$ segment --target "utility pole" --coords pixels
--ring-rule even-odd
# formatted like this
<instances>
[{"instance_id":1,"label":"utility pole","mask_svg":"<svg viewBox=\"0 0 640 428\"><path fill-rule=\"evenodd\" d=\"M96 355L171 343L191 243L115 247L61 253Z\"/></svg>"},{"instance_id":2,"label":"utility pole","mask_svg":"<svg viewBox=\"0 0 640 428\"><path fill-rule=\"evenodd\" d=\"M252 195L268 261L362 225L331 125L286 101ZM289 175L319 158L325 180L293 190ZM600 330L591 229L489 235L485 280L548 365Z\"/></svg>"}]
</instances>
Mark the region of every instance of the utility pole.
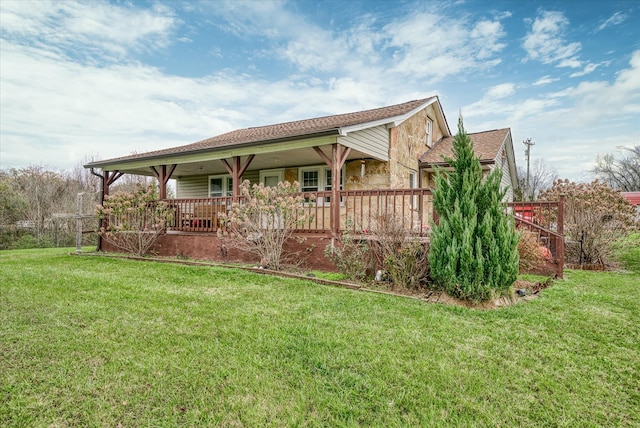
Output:
<instances>
[{"instance_id":1,"label":"utility pole","mask_svg":"<svg viewBox=\"0 0 640 428\"><path fill-rule=\"evenodd\" d=\"M527 139L522 142L526 146L525 153L526 158L527 162L526 183L526 188L525 186L526 191L528 194L528 199L530 200L534 197L531 193L529 185L530 183L530 154L531 146L535 145L535 141L534 143L530 138Z\"/></svg>"}]
</instances>

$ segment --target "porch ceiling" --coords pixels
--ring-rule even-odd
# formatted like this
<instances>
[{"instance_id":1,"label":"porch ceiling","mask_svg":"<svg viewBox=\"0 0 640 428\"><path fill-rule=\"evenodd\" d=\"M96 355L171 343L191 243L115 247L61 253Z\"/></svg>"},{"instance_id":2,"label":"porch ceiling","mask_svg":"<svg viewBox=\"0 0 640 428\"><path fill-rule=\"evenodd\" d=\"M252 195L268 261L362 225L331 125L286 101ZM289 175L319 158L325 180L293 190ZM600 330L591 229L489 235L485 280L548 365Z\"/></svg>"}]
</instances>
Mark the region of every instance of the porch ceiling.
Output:
<instances>
[{"instance_id":1,"label":"porch ceiling","mask_svg":"<svg viewBox=\"0 0 640 428\"><path fill-rule=\"evenodd\" d=\"M324 164L324 162L312 147L304 147L290 150L260 154L256 154L253 160L249 166L248 171L306 166ZM227 170L224 167L220 159L208 159L204 160L197 160L177 164L176 168L171 178L178 178L205 174L210 175L227 174ZM137 166L133 168L124 168L118 170L130 174L148 176L153 176L148 166ZM369 159L371 155L352 149L347 160ZM320 146L325 154L331 158L331 146ZM243 163L247 156L241 156Z\"/></svg>"}]
</instances>

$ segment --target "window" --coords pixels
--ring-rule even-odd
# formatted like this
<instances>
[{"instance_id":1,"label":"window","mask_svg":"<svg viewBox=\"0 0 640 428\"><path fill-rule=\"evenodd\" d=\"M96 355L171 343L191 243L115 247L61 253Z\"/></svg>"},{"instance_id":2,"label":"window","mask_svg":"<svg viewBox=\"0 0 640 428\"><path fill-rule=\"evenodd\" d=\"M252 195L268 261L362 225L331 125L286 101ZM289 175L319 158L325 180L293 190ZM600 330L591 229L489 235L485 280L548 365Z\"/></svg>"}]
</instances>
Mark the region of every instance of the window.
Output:
<instances>
[{"instance_id":1,"label":"window","mask_svg":"<svg viewBox=\"0 0 640 428\"><path fill-rule=\"evenodd\" d=\"M279 183L284 181L284 169L274 169L270 170L260 170L260 182L264 184L264 186L269 187L275 187Z\"/></svg>"},{"instance_id":2,"label":"window","mask_svg":"<svg viewBox=\"0 0 640 428\"><path fill-rule=\"evenodd\" d=\"M432 119L428 118L427 117L426 126L426 139L425 144L429 147L433 146L432 145L433 133L433 123Z\"/></svg>"},{"instance_id":3,"label":"window","mask_svg":"<svg viewBox=\"0 0 640 428\"><path fill-rule=\"evenodd\" d=\"M409 188L413 189L418 187L417 184L417 175L416 171L410 170L409 173Z\"/></svg>"},{"instance_id":4,"label":"window","mask_svg":"<svg viewBox=\"0 0 640 428\"><path fill-rule=\"evenodd\" d=\"M320 172L317 168L313 170L302 170L301 172L302 176L301 181L301 191L305 192L308 191L317 191L321 190L319 186L319 178Z\"/></svg>"},{"instance_id":5,"label":"window","mask_svg":"<svg viewBox=\"0 0 640 428\"><path fill-rule=\"evenodd\" d=\"M218 176L209 176L209 197L214 197L233 196L233 182L231 177L227 175L222 175Z\"/></svg>"},{"instance_id":6,"label":"window","mask_svg":"<svg viewBox=\"0 0 640 428\"><path fill-rule=\"evenodd\" d=\"M332 190L332 185L333 181L332 176L332 171L330 168L322 167L310 167L308 168L301 168L299 174L299 180L302 192L328 191ZM318 199L318 205L329 203L331 199L328 197ZM342 171L341 178L340 189L343 188L344 171Z\"/></svg>"}]
</instances>

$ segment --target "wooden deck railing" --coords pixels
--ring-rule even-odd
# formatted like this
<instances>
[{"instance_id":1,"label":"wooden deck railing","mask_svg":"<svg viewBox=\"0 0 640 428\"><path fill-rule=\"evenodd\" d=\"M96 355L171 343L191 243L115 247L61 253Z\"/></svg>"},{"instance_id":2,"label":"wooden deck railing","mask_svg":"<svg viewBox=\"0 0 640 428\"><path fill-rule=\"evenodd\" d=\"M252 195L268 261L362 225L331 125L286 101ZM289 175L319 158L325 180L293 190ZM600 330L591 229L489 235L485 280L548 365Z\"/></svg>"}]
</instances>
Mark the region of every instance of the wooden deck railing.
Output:
<instances>
[{"instance_id":1,"label":"wooden deck railing","mask_svg":"<svg viewBox=\"0 0 640 428\"><path fill-rule=\"evenodd\" d=\"M339 232L347 231L357 234L365 234L375 230L379 222L390 216L399 222L407 230L418 236L428 236L430 223L434 216L432 209L432 193L427 189L391 189L387 190L347 190L339 191L339 210L332 209L332 191L306 192L298 193L305 199L304 206L310 219L296 231L304 233L331 233L331 216L339 211ZM515 218L517 225L530 230L537 234L540 244L548 248L557 266L558 277L563 276L564 254L563 220L564 212L564 198L556 202L537 202L509 203L508 208ZM227 212L233 202L233 197L214 197L216 198L172 199L166 201L176 212L167 230L189 232L215 232L223 226L221 214Z\"/></svg>"},{"instance_id":2,"label":"wooden deck railing","mask_svg":"<svg viewBox=\"0 0 640 428\"><path fill-rule=\"evenodd\" d=\"M212 198L178 199L166 200L170 207L174 209L175 213L173 220L168 226L168 230L191 232L216 232L222 224L221 214L225 212L230 208L233 198L229 197L214 197Z\"/></svg>"},{"instance_id":3,"label":"wooden deck railing","mask_svg":"<svg viewBox=\"0 0 640 428\"><path fill-rule=\"evenodd\" d=\"M368 232L376 229L381 222L386 222L388 217L393 217L404 229L421 236L428 234L430 221L433 217L431 203L432 199L431 192L427 189L391 189L378 191L356 190L341 191L340 229L356 233L361 232Z\"/></svg>"},{"instance_id":4,"label":"wooden deck railing","mask_svg":"<svg viewBox=\"0 0 640 428\"><path fill-rule=\"evenodd\" d=\"M529 230L537 234L538 242L543 246L548 249L556 266L556 273L559 278L563 278L563 272L565 257L564 234L564 196L561 196L559 201L523 202L509 203L508 206L514 216L516 222L516 226Z\"/></svg>"},{"instance_id":5,"label":"wooden deck railing","mask_svg":"<svg viewBox=\"0 0 640 428\"><path fill-rule=\"evenodd\" d=\"M424 235L428 233L430 221L433 217L431 210L431 192L427 189L391 189L389 190L348 190L339 192L339 231L348 230L355 233L366 233L376 228L377 223L386 216L392 216L400 222L404 228L418 235ZM215 198L173 199L167 201L175 211L174 218L168 226L168 230L191 232L215 232L222 226L221 215L231 207L233 197L217 197ZM331 233L332 200L333 195L331 191L320 191L318 192L302 192L298 194L305 199L304 206L310 219L296 231L298 232L313 233Z\"/></svg>"}]
</instances>

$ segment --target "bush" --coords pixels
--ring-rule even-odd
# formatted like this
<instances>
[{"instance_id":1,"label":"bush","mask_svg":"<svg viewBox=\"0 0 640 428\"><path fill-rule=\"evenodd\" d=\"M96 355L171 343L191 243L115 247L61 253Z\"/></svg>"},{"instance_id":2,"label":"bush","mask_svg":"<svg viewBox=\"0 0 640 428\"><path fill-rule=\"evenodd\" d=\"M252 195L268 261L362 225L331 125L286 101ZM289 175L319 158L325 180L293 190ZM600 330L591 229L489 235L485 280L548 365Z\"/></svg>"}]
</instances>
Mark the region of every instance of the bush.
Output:
<instances>
[{"instance_id":1,"label":"bush","mask_svg":"<svg viewBox=\"0 0 640 428\"><path fill-rule=\"evenodd\" d=\"M424 244L414 240L414 241L405 242L396 252L388 256L385 260L384 265L394 285L399 285L407 289L413 290L417 290L423 287L426 283L429 269L428 250Z\"/></svg>"},{"instance_id":2,"label":"bush","mask_svg":"<svg viewBox=\"0 0 640 428\"><path fill-rule=\"evenodd\" d=\"M578 243L574 245L567 245L566 259L578 263L607 265L611 264L611 253L612 247L616 241L625 236L637 226L635 219L635 208L616 190L597 180L590 183L575 183L568 180L557 180L550 189L541 192L540 200L558 200L561 194L565 196L564 234L567 239Z\"/></svg>"},{"instance_id":3,"label":"bush","mask_svg":"<svg viewBox=\"0 0 640 428\"><path fill-rule=\"evenodd\" d=\"M484 179L479 159L474 154L471 141L463 127L462 118L458 120L458 132L453 141L454 159L445 159L453 168L453 172L438 170L434 192L434 207L439 217L439 224L433 224L429 257L432 279L436 287L457 298L473 301L486 301L498 295L508 294L518 275L518 234L515 229L513 218L508 217L503 200L505 192L500 190L502 171L496 168Z\"/></svg>"},{"instance_id":4,"label":"bush","mask_svg":"<svg viewBox=\"0 0 640 428\"><path fill-rule=\"evenodd\" d=\"M298 183L280 182L277 186L268 187L261 183L252 185L246 179L241 185L240 189L242 198L240 203L234 203L228 213L223 216L227 228L227 232L233 239L228 240L227 245L234 248L253 254L260 260L260 264L275 270L279 270L283 262L283 251L284 245L291 236L294 230L305 224L311 219L304 205L304 198L297 195Z\"/></svg>"},{"instance_id":5,"label":"bush","mask_svg":"<svg viewBox=\"0 0 640 428\"><path fill-rule=\"evenodd\" d=\"M333 263L342 274L346 275L349 279L360 282L366 279L367 275L367 271L371 263L371 254L369 245L365 242L353 236L348 232L351 228L349 222L347 222L347 227L341 238L339 245L328 245L325 249L325 257Z\"/></svg>"},{"instance_id":6,"label":"bush","mask_svg":"<svg viewBox=\"0 0 640 428\"><path fill-rule=\"evenodd\" d=\"M113 245L130 253L142 256L146 254L160 235L165 232L167 223L173 219L174 213L165 201L157 201L157 194L154 186L143 187L139 185L136 191L131 193L125 192L118 192L105 198L103 205L99 205L96 209L99 217L106 222L100 230L100 234L105 240Z\"/></svg>"},{"instance_id":7,"label":"bush","mask_svg":"<svg viewBox=\"0 0 640 428\"><path fill-rule=\"evenodd\" d=\"M389 276L392 282L392 289L398 286L408 289L418 289L425 283L429 266L428 253L420 242L416 241L414 236L411 236L409 231L404 228L401 220L393 214L387 214L379 217L373 226L372 252L378 266L382 266Z\"/></svg>"},{"instance_id":8,"label":"bush","mask_svg":"<svg viewBox=\"0 0 640 428\"><path fill-rule=\"evenodd\" d=\"M377 219L368 235L371 239L364 241L351 235L351 222L348 221L339 246L327 246L325 256L336 265L339 271L351 279L357 281L365 280L370 267L374 266L385 270L394 290L398 287L414 290L421 288L426 282L428 271L428 252L423 244L417 241L402 227L402 223L394 215L383 215Z\"/></svg>"},{"instance_id":9,"label":"bush","mask_svg":"<svg viewBox=\"0 0 640 428\"><path fill-rule=\"evenodd\" d=\"M543 265L546 260L551 258L551 255L549 251L546 247L540 245L537 234L528 230L522 230L518 244L519 262L519 273L530 273L535 271Z\"/></svg>"}]
</instances>

